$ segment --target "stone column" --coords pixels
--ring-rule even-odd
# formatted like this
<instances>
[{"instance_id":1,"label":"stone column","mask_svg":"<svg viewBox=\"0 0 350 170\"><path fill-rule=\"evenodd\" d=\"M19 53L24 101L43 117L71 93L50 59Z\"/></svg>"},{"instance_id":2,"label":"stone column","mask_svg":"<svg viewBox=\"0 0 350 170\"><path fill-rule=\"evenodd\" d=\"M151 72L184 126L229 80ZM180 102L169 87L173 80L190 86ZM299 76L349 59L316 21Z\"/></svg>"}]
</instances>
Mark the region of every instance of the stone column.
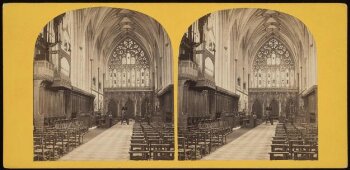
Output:
<instances>
[{"instance_id":1,"label":"stone column","mask_svg":"<svg viewBox=\"0 0 350 170\"><path fill-rule=\"evenodd\" d=\"M252 108L253 102L256 100L252 99L251 95L250 97L248 93L248 110L247 108L248 113L251 113L252 112ZM254 114L259 114L257 113L256 113Z\"/></svg>"},{"instance_id":2,"label":"stone column","mask_svg":"<svg viewBox=\"0 0 350 170\"><path fill-rule=\"evenodd\" d=\"M281 116L281 112L282 108L281 109L282 105L281 107L281 101L279 99L278 103L279 101L279 106L278 115Z\"/></svg>"},{"instance_id":3,"label":"stone column","mask_svg":"<svg viewBox=\"0 0 350 170\"><path fill-rule=\"evenodd\" d=\"M66 109L67 111L66 115L71 115L72 113L72 107L73 103L72 98L72 92L70 91L66 91L66 95L69 96L66 98L66 96L65 97L65 99L69 99L67 100L69 101L64 101L68 103L68 107L67 105L68 108Z\"/></svg>"},{"instance_id":4,"label":"stone column","mask_svg":"<svg viewBox=\"0 0 350 170\"><path fill-rule=\"evenodd\" d=\"M209 107L210 104L209 103L208 90L203 90L202 93L203 93L205 102L204 101L205 105L204 108L205 106L205 113L206 115L210 113L210 105Z\"/></svg>"},{"instance_id":5,"label":"stone column","mask_svg":"<svg viewBox=\"0 0 350 170\"><path fill-rule=\"evenodd\" d=\"M134 102L135 100L134 105L134 117L136 117L137 113L136 115L137 111L137 101L136 97L133 98L135 99Z\"/></svg>"},{"instance_id":6,"label":"stone column","mask_svg":"<svg viewBox=\"0 0 350 170\"><path fill-rule=\"evenodd\" d=\"M265 114L265 103L268 101L264 100L266 101L263 101L263 103L262 110L264 116Z\"/></svg>"},{"instance_id":7,"label":"stone column","mask_svg":"<svg viewBox=\"0 0 350 170\"><path fill-rule=\"evenodd\" d=\"M33 96L34 102L34 112L33 123L35 127L42 127L44 124L44 114L41 112L40 107L40 97L39 99L40 93L40 89L42 81L43 80L34 80L34 92Z\"/></svg>"},{"instance_id":8,"label":"stone column","mask_svg":"<svg viewBox=\"0 0 350 170\"><path fill-rule=\"evenodd\" d=\"M178 125L180 126L184 126L188 123L184 123L184 120L188 120L183 118L186 117L184 111L183 112L184 92L184 86L185 80L179 80L178 83L178 100L177 98L178 102Z\"/></svg>"},{"instance_id":9,"label":"stone column","mask_svg":"<svg viewBox=\"0 0 350 170\"><path fill-rule=\"evenodd\" d=\"M139 96L138 97L139 103L138 101L139 105L138 104L139 110L138 108L139 111L138 116L141 117L142 107L142 98L143 97Z\"/></svg>"},{"instance_id":10,"label":"stone column","mask_svg":"<svg viewBox=\"0 0 350 170\"><path fill-rule=\"evenodd\" d=\"M59 99L58 104L60 104L62 105L58 108L61 110L59 110L55 113L63 114L67 117L65 118L69 118L67 119L71 118L71 115L68 115L66 112L65 101L66 103L64 96L64 90L58 90L59 95ZM78 113L76 113L77 118L78 117ZM55 116L57 115L52 115Z\"/></svg>"},{"instance_id":11,"label":"stone column","mask_svg":"<svg viewBox=\"0 0 350 170\"><path fill-rule=\"evenodd\" d=\"M109 97L105 94L104 93L104 98L103 103L104 101L103 108L103 112L105 113L110 110L108 110L109 101L108 103L109 99L108 101Z\"/></svg>"},{"instance_id":12,"label":"stone column","mask_svg":"<svg viewBox=\"0 0 350 170\"><path fill-rule=\"evenodd\" d=\"M121 107L121 100L118 100L118 104L117 102L118 108L117 113L117 117L120 117L121 115L120 111L121 112L122 105Z\"/></svg>"}]
</instances>

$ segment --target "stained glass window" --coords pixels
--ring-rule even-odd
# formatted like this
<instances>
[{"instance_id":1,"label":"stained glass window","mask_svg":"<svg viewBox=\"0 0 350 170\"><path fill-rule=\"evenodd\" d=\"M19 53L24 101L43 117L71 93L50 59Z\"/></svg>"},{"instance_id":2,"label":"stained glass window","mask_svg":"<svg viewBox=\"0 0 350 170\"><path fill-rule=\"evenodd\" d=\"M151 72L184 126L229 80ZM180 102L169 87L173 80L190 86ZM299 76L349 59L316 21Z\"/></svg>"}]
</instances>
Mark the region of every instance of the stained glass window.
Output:
<instances>
[{"instance_id":1,"label":"stained glass window","mask_svg":"<svg viewBox=\"0 0 350 170\"><path fill-rule=\"evenodd\" d=\"M253 62L253 70L254 74L258 74L258 76L252 81L260 83L253 83L253 88L273 88L288 87L293 88L294 83L294 76L288 76L290 75L294 75L295 63L293 59L290 54L290 52L282 42L275 38L271 38L259 49L255 58ZM292 81L293 83L288 83ZM266 84L263 82L267 82Z\"/></svg>"},{"instance_id":2,"label":"stained glass window","mask_svg":"<svg viewBox=\"0 0 350 170\"><path fill-rule=\"evenodd\" d=\"M111 87L121 88L119 87L149 87L151 82L150 69L150 63L149 58L139 44L130 38L126 38L126 39L119 43L112 53L108 64L109 72L114 74L114 76L111 75L110 80L115 80Z\"/></svg>"}]
</instances>

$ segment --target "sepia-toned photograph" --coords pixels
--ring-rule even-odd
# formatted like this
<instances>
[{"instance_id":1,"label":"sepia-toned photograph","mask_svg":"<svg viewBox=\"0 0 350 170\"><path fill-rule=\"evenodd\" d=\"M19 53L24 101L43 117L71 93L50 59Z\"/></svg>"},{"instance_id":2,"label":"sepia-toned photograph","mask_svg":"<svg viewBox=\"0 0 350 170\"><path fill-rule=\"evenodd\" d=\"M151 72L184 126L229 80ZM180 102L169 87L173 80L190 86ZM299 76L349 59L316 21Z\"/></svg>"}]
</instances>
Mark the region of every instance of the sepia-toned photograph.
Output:
<instances>
[{"instance_id":1,"label":"sepia-toned photograph","mask_svg":"<svg viewBox=\"0 0 350 170\"><path fill-rule=\"evenodd\" d=\"M171 42L164 28L154 19L144 14L127 9L99 7L68 11L54 18L46 24L40 32L35 43L34 64L34 85L33 89L34 103L33 142L34 161L70 161L125 160L174 160L173 87L173 67Z\"/></svg>"},{"instance_id":2,"label":"sepia-toned photograph","mask_svg":"<svg viewBox=\"0 0 350 170\"><path fill-rule=\"evenodd\" d=\"M300 20L290 15L272 10L243 8L218 11L205 15L189 26L182 38L179 51L178 94L178 160L318 160L318 125L317 102L317 63L316 44L311 32Z\"/></svg>"}]
</instances>

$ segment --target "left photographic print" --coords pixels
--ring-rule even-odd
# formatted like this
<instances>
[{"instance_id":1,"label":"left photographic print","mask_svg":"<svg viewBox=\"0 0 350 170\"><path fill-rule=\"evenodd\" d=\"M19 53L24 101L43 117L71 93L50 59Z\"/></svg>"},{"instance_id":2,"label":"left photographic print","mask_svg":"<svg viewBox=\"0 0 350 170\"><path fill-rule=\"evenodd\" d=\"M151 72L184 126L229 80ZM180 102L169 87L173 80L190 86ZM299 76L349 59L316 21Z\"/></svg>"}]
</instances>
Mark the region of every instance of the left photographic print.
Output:
<instances>
[{"instance_id":1,"label":"left photographic print","mask_svg":"<svg viewBox=\"0 0 350 170\"><path fill-rule=\"evenodd\" d=\"M46 24L38 35L35 45L34 56L34 84L33 91L34 95L33 126L33 161L79 161L112 160L174 160L174 140L173 107L172 47L168 35L162 26L154 19L144 14L127 9L99 7L68 11L54 18Z\"/></svg>"}]
</instances>

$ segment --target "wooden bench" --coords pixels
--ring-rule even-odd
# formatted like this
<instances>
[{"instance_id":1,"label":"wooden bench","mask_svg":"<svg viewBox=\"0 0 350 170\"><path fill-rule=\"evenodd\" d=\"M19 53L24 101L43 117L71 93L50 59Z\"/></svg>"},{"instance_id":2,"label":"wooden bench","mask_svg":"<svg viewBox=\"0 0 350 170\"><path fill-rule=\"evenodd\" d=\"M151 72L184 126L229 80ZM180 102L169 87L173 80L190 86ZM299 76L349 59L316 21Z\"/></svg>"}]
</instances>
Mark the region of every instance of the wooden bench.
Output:
<instances>
[{"instance_id":1,"label":"wooden bench","mask_svg":"<svg viewBox=\"0 0 350 170\"><path fill-rule=\"evenodd\" d=\"M186 160L191 159L191 157L193 150L189 148L184 148L186 149L182 148L179 148L178 151L178 159L181 160Z\"/></svg>"},{"instance_id":2,"label":"wooden bench","mask_svg":"<svg viewBox=\"0 0 350 170\"><path fill-rule=\"evenodd\" d=\"M292 147L292 151L295 152L313 152L317 153L318 151L318 146L314 145L293 145Z\"/></svg>"},{"instance_id":3,"label":"wooden bench","mask_svg":"<svg viewBox=\"0 0 350 170\"><path fill-rule=\"evenodd\" d=\"M141 143L146 143L146 140L144 139L131 139L130 142L131 140L131 144L136 143L143 144Z\"/></svg>"},{"instance_id":4,"label":"wooden bench","mask_svg":"<svg viewBox=\"0 0 350 170\"><path fill-rule=\"evenodd\" d=\"M159 133L153 133L155 132L149 133L146 132L146 136L148 137L153 136L159 136Z\"/></svg>"},{"instance_id":5,"label":"wooden bench","mask_svg":"<svg viewBox=\"0 0 350 170\"><path fill-rule=\"evenodd\" d=\"M310 152L311 150L311 149L310 145L293 145L292 147L292 151L295 152Z\"/></svg>"},{"instance_id":6,"label":"wooden bench","mask_svg":"<svg viewBox=\"0 0 350 170\"><path fill-rule=\"evenodd\" d=\"M316 160L318 159L318 155L317 152L295 152L293 153L294 155L294 160Z\"/></svg>"},{"instance_id":7,"label":"wooden bench","mask_svg":"<svg viewBox=\"0 0 350 170\"><path fill-rule=\"evenodd\" d=\"M274 140L286 140L286 136L276 136L272 137L273 139Z\"/></svg>"},{"instance_id":8,"label":"wooden bench","mask_svg":"<svg viewBox=\"0 0 350 170\"><path fill-rule=\"evenodd\" d=\"M158 138L149 138L147 139L147 143L151 145L154 144L158 144L162 143L162 139L160 137Z\"/></svg>"},{"instance_id":9,"label":"wooden bench","mask_svg":"<svg viewBox=\"0 0 350 170\"><path fill-rule=\"evenodd\" d=\"M288 160L290 156L289 154L291 153L287 152L269 152L270 156L270 160Z\"/></svg>"},{"instance_id":10,"label":"wooden bench","mask_svg":"<svg viewBox=\"0 0 350 170\"><path fill-rule=\"evenodd\" d=\"M150 151L145 151L139 150L141 151L129 151L130 156L130 160L146 160L150 159Z\"/></svg>"},{"instance_id":11,"label":"wooden bench","mask_svg":"<svg viewBox=\"0 0 350 170\"><path fill-rule=\"evenodd\" d=\"M171 144L150 144L151 151L152 150L170 150L171 146Z\"/></svg>"},{"instance_id":12,"label":"wooden bench","mask_svg":"<svg viewBox=\"0 0 350 170\"><path fill-rule=\"evenodd\" d=\"M149 151L149 145L147 144L133 143L130 145L130 151Z\"/></svg>"},{"instance_id":13,"label":"wooden bench","mask_svg":"<svg viewBox=\"0 0 350 170\"><path fill-rule=\"evenodd\" d=\"M146 138L143 136L131 136L131 139L135 139L144 140Z\"/></svg>"},{"instance_id":14,"label":"wooden bench","mask_svg":"<svg viewBox=\"0 0 350 170\"><path fill-rule=\"evenodd\" d=\"M163 138L162 138L164 143L174 143L174 136L163 136Z\"/></svg>"},{"instance_id":15,"label":"wooden bench","mask_svg":"<svg viewBox=\"0 0 350 170\"><path fill-rule=\"evenodd\" d=\"M285 140L272 140L272 144L284 144L288 141Z\"/></svg>"},{"instance_id":16,"label":"wooden bench","mask_svg":"<svg viewBox=\"0 0 350 170\"><path fill-rule=\"evenodd\" d=\"M271 151L274 152L287 152L288 150L289 145L285 144L272 144L271 147Z\"/></svg>"},{"instance_id":17,"label":"wooden bench","mask_svg":"<svg viewBox=\"0 0 350 170\"><path fill-rule=\"evenodd\" d=\"M317 139L304 139L304 143L308 145L318 145L318 143Z\"/></svg>"},{"instance_id":18,"label":"wooden bench","mask_svg":"<svg viewBox=\"0 0 350 170\"><path fill-rule=\"evenodd\" d=\"M174 151L170 151L166 150L167 151L161 150L154 150L153 153L153 159L156 160L173 160L174 158Z\"/></svg>"},{"instance_id":19,"label":"wooden bench","mask_svg":"<svg viewBox=\"0 0 350 170\"><path fill-rule=\"evenodd\" d=\"M135 132L137 133L133 132L132 135L133 136L144 136L144 133L142 132L138 133L140 132Z\"/></svg>"}]
</instances>

